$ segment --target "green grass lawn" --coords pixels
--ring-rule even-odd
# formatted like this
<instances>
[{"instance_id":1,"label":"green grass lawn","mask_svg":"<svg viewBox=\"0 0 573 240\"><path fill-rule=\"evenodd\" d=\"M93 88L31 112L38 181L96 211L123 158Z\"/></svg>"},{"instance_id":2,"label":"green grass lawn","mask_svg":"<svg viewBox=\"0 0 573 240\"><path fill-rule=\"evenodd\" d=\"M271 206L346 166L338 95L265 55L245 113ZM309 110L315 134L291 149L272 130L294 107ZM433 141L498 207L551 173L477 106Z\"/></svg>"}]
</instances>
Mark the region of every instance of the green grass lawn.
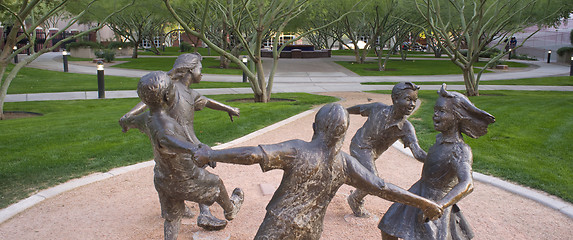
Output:
<instances>
[{"instance_id":1,"label":"green grass lawn","mask_svg":"<svg viewBox=\"0 0 573 240\"><path fill-rule=\"evenodd\" d=\"M176 57L158 57L156 58L146 57L144 58L139 58L135 59L129 58L123 58L119 60L128 62L115 65L112 67L119 68L138 69L156 71L168 71L172 69ZM238 68L237 64L231 63L229 69L223 69L219 67L219 58L203 57L202 64L203 68L201 72L209 74L219 74L238 75L242 75L242 70Z\"/></svg>"},{"instance_id":2,"label":"green grass lawn","mask_svg":"<svg viewBox=\"0 0 573 240\"><path fill-rule=\"evenodd\" d=\"M409 60L405 61L394 59L392 59L388 62L386 71L378 71L378 67L377 62L369 61L363 64L357 64L353 62L341 61L335 61L335 62L361 76L396 76L419 75L437 75L458 74L462 74L461 69L448 60ZM480 69L475 69L476 73ZM485 71L489 73L489 70Z\"/></svg>"},{"instance_id":3,"label":"green grass lawn","mask_svg":"<svg viewBox=\"0 0 573 240\"><path fill-rule=\"evenodd\" d=\"M186 53L191 53L189 52L180 52L180 48L178 47L167 47L166 46L165 51L161 51L161 47L160 49L161 56L177 56ZM210 51L206 48L199 47L198 49L197 47L197 52L201 54L203 56L218 56L220 55L216 52L212 50ZM157 56L156 54L150 51L144 50L139 50L138 55L153 56ZM194 50L190 51L193 52L193 51Z\"/></svg>"},{"instance_id":4,"label":"green grass lawn","mask_svg":"<svg viewBox=\"0 0 573 240\"><path fill-rule=\"evenodd\" d=\"M0 209L22 199L39 190L47 188L69 180L95 172L104 172L116 167L128 165L152 159L152 149L148 139L145 135L135 129L123 134L117 120L137 103L139 99L101 99L99 100L30 102L5 103L5 111L23 111L43 113L44 116L31 118L7 120L0 121L0 183ZM218 142L222 143L227 142L311 108L316 105L339 100L333 97L306 94L289 93L287 94L273 94L273 97L295 99L296 102L249 103L233 102L225 102L230 99L243 98L252 98L254 95L223 95L213 96L214 99L232 106L241 108L241 116L232 123L225 112L208 109L197 112L195 116L195 128L198 138L203 142L211 146Z\"/></svg>"},{"instance_id":5,"label":"green grass lawn","mask_svg":"<svg viewBox=\"0 0 573 240\"><path fill-rule=\"evenodd\" d=\"M521 79L502 80L498 80L480 81L480 85L528 85L551 86L573 86L573 76L557 76L555 77L529 78ZM398 82L364 82L363 85L394 85ZM443 82L418 82L412 81L418 85L441 85ZM464 85L464 82L460 81L454 82L447 82L448 85Z\"/></svg>"},{"instance_id":6,"label":"green grass lawn","mask_svg":"<svg viewBox=\"0 0 573 240\"><path fill-rule=\"evenodd\" d=\"M60 92L87 91L98 91L97 75L68 73L30 68L23 68L12 82L8 90L8 94L37 93ZM105 75L105 86L106 90L134 90L136 89L139 78L113 76ZM198 84L192 84L191 87L196 89L205 88L250 88L250 83L234 82L212 82L204 81Z\"/></svg>"},{"instance_id":7,"label":"green grass lawn","mask_svg":"<svg viewBox=\"0 0 573 240\"><path fill-rule=\"evenodd\" d=\"M345 49L343 50L332 50L331 53L332 55L347 56L353 56L355 55L354 50L350 49ZM434 57L433 53L429 53L417 51L408 51L406 56L417 57ZM370 51L367 57L377 57L374 51ZM383 50L384 58L388 52L388 50ZM400 55L398 54L393 54L395 55L391 55L391 57L400 57ZM428 55L429 56L424 56L424 55Z\"/></svg>"},{"instance_id":8,"label":"green grass lawn","mask_svg":"<svg viewBox=\"0 0 573 240\"><path fill-rule=\"evenodd\" d=\"M562 198L573 203L573 159L570 152L573 139L573 93L567 92L517 91L481 91L481 96L469 98L476 106L490 113L496 117L496 123L491 125L486 135L478 139L474 139L464 136L465 140L473 149L474 160L473 169L478 172L499 177L544 191ZM436 91L420 91L419 96L423 103L419 110L409 119L415 126L421 147L427 150L435 141L435 137L437 133L433 128L432 122L433 106L437 98ZM388 90L381 93L389 93Z\"/></svg>"}]
</instances>

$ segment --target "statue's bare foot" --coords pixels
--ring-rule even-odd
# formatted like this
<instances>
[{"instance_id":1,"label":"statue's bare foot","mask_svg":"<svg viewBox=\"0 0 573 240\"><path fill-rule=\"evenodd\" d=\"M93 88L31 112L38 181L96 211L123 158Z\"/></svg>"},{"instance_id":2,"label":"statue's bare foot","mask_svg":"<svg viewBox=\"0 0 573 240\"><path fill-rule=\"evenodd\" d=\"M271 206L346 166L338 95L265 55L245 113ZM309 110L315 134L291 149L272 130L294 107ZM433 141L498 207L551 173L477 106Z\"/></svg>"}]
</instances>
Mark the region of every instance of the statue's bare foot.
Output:
<instances>
[{"instance_id":1,"label":"statue's bare foot","mask_svg":"<svg viewBox=\"0 0 573 240\"><path fill-rule=\"evenodd\" d=\"M233 204L233 210L229 212L225 212L224 214L226 219L228 220L232 220L235 218L241 207L244 199L244 195L243 191L239 188L235 188L230 198L230 199Z\"/></svg>"},{"instance_id":2,"label":"statue's bare foot","mask_svg":"<svg viewBox=\"0 0 573 240\"><path fill-rule=\"evenodd\" d=\"M370 217L370 213L364 208L364 201L363 199L359 201L354 198L352 194L347 197L347 201L351 209L356 217L366 218Z\"/></svg>"},{"instance_id":3,"label":"statue's bare foot","mask_svg":"<svg viewBox=\"0 0 573 240\"><path fill-rule=\"evenodd\" d=\"M186 204L185 207L185 211L183 215L183 217L188 218L192 218L196 215L195 214Z\"/></svg>"},{"instance_id":4,"label":"statue's bare foot","mask_svg":"<svg viewBox=\"0 0 573 240\"><path fill-rule=\"evenodd\" d=\"M223 220L221 220L211 215L203 214L202 214L198 216L197 221L197 225L202 228L209 231L213 231L220 230L225 228L227 224L227 221Z\"/></svg>"}]
</instances>

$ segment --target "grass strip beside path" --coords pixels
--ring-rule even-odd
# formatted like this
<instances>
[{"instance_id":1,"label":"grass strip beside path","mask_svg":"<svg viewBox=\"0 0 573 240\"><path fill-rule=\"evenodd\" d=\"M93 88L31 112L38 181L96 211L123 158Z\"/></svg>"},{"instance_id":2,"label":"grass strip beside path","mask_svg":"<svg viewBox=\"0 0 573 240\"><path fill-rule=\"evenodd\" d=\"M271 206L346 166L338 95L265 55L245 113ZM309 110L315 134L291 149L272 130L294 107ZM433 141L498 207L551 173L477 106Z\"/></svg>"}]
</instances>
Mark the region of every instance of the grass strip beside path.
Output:
<instances>
[{"instance_id":1,"label":"grass strip beside path","mask_svg":"<svg viewBox=\"0 0 573 240\"><path fill-rule=\"evenodd\" d=\"M499 80L492 80L480 81L480 85L526 85L549 86L573 86L573 76L557 76L555 77L527 78L521 79ZM399 82L364 82L363 85L394 85ZM440 85L443 83L438 81L432 82L420 82L412 81L418 85ZM464 85L464 81L456 81L454 82L447 82L448 85Z\"/></svg>"},{"instance_id":2,"label":"grass strip beside path","mask_svg":"<svg viewBox=\"0 0 573 240\"><path fill-rule=\"evenodd\" d=\"M363 64L356 64L355 62L341 61L334 61L338 64L348 69L361 76L397 76L420 75L437 75L458 74L462 74L462 70L450 61L442 60L409 60L405 61L392 59L388 62L386 71L378 71L378 66L377 62L369 61ZM476 73L480 69L475 69ZM486 72L490 72L488 69Z\"/></svg>"},{"instance_id":3,"label":"grass strip beside path","mask_svg":"<svg viewBox=\"0 0 573 240\"><path fill-rule=\"evenodd\" d=\"M8 94L38 93L61 92L90 91L98 91L97 75L85 74L67 73L55 71L44 70L32 68L23 68L12 82L8 90ZM105 75L105 87L107 91L120 90L136 90L139 78L129 77L125 77ZM250 83L234 82L215 82L203 81L198 84L192 84L191 87L196 89L207 88L250 88Z\"/></svg>"},{"instance_id":4,"label":"grass strip beside path","mask_svg":"<svg viewBox=\"0 0 573 240\"><path fill-rule=\"evenodd\" d=\"M124 166L152 159L153 157L151 145L147 137L135 129L123 134L117 120L140 100L133 99L107 99L72 101L53 101L5 103L5 111L23 111L43 113L45 116L0 121L0 183L0 208L3 208L40 190L95 172L104 172L116 167ZM216 100L241 109L241 116L232 123L226 113L209 109L198 111L195 116L195 130L199 139L212 147L216 142L223 143L237 138L294 115L312 108L317 105L339 100L333 97L314 95L302 93L286 93L272 95L277 98L295 99L295 102L245 103L239 102L225 102L230 99L243 98L252 98L253 94L211 96Z\"/></svg>"},{"instance_id":5,"label":"grass strip beside path","mask_svg":"<svg viewBox=\"0 0 573 240\"><path fill-rule=\"evenodd\" d=\"M155 71L168 71L172 69L176 57L146 57L144 58L139 58L135 59L129 58L124 58L120 60L124 61L128 61L128 62L115 65L112 67L118 68L137 69ZM220 63L219 58L205 57L202 60L202 67L203 65L202 73L211 74L242 75L242 70L238 68L236 64L230 62L229 69L224 69L220 68Z\"/></svg>"},{"instance_id":6,"label":"grass strip beside path","mask_svg":"<svg viewBox=\"0 0 573 240\"><path fill-rule=\"evenodd\" d=\"M478 139L474 139L464 136L465 141L473 148L474 162L473 167L475 171L503 178L527 186L539 189L562 198L567 201L573 202L573 159L571 155L571 144L573 140L573 93L566 92L518 91L480 91L481 96L469 98L476 106L488 112L496 117L496 123L492 124L488 130L488 134ZM426 150L435 142L435 137L438 132L434 130L432 121L433 107L438 96L435 91L420 91L419 96L423 103L420 109L409 119L414 125L422 148ZM389 91L375 91L381 93L389 93Z\"/></svg>"}]
</instances>

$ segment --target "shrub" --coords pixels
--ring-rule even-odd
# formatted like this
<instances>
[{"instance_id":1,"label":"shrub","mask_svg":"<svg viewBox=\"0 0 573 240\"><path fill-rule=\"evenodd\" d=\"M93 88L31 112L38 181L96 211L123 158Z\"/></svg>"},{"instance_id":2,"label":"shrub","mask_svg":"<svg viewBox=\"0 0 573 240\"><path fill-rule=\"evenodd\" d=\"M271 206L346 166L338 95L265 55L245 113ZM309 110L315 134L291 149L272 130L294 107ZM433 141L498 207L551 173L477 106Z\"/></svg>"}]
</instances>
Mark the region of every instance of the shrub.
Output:
<instances>
[{"instance_id":1,"label":"shrub","mask_svg":"<svg viewBox=\"0 0 573 240\"><path fill-rule=\"evenodd\" d=\"M114 41L116 42L110 42L107 47L108 49L112 49L125 48L131 47L134 45L130 42L120 42Z\"/></svg>"},{"instance_id":2,"label":"shrub","mask_svg":"<svg viewBox=\"0 0 573 240\"><path fill-rule=\"evenodd\" d=\"M498 59L498 60L495 61L491 63L490 68L494 68L499 65L502 65L504 62L503 61Z\"/></svg>"},{"instance_id":3,"label":"shrub","mask_svg":"<svg viewBox=\"0 0 573 240\"><path fill-rule=\"evenodd\" d=\"M529 55L519 55L515 56L512 56L512 59L527 60L535 60L533 61L537 60L537 58L528 56Z\"/></svg>"},{"instance_id":4,"label":"shrub","mask_svg":"<svg viewBox=\"0 0 573 240\"><path fill-rule=\"evenodd\" d=\"M496 48L491 48L486 51L484 51L480 53L480 57L487 58L491 58L496 56L501 53L501 50L500 50Z\"/></svg>"},{"instance_id":5,"label":"shrub","mask_svg":"<svg viewBox=\"0 0 573 240\"><path fill-rule=\"evenodd\" d=\"M75 42L69 43L65 46L69 49L79 48L84 47L88 47L92 49L98 49L102 48L101 44L100 44L96 42L80 41L82 42Z\"/></svg>"},{"instance_id":6,"label":"shrub","mask_svg":"<svg viewBox=\"0 0 573 240\"><path fill-rule=\"evenodd\" d=\"M189 43L185 42L181 42L180 47L180 51L183 52L190 52L193 48L193 46Z\"/></svg>"},{"instance_id":7,"label":"shrub","mask_svg":"<svg viewBox=\"0 0 573 240\"><path fill-rule=\"evenodd\" d=\"M103 58L105 62L112 62L115 58L115 51L111 49L104 49L96 51L93 53L99 58Z\"/></svg>"},{"instance_id":8,"label":"shrub","mask_svg":"<svg viewBox=\"0 0 573 240\"><path fill-rule=\"evenodd\" d=\"M573 47L562 47L557 50L557 54L560 56L564 56L567 53L573 53Z\"/></svg>"}]
</instances>

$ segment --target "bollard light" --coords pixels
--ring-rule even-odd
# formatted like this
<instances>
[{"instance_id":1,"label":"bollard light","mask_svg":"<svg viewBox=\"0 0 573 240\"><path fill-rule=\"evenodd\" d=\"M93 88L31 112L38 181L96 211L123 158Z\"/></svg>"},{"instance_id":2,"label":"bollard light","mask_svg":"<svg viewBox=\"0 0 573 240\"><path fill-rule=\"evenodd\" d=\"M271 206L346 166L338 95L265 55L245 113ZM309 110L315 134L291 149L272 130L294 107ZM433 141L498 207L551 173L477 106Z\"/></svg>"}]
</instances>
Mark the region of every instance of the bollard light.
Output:
<instances>
[{"instance_id":1,"label":"bollard light","mask_svg":"<svg viewBox=\"0 0 573 240\"><path fill-rule=\"evenodd\" d=\"M512 50L510 47L509 52L508 59L510 60L512 56Z\"/></svg>"},{"instance_id":2,"label":"bollard light","mask_svg":"<svg viewBox=\"0 0 573 240\"><path fill-rule=\"evenodd\" d=\"M548 49L548 53L547 57L548 55L547 59L547 63L550 63L551 57L551 52L553 51L549 50Z\"/></svg>"},{"instance_id":3,"label":"bollard light","mask_svg":"<svg viewBox=\"0 0 573 240\"><path fill-rule=\"evenodd\" d=\"M97 64L97 71L98 89L98 98L105 98L105 93L104 74L104 66L103 61L98 61Z\"/></svg>"},{"instance_id":4,"label":"bollard light","mask_svg":"<svg viewBox=\"0 0 573 240\"><path fill-rule=\"evenodd\" d=\"M19 61L18 60L18 54L15 54L14 58L14 62L16 65ZM17 46L14 46L13 49L15 53L17 49Z\"/></svg>"},{"instance_id":5,"label":"bollard light","mask_svg":"<svg viewBox=\"0 0 573 240\"><path fill-rule=\"evenodd\" d=\"M64 72L68 72L68 58L69 52L68 52L65 50L62 51L63 61L63 68Z\"/></svg>"},{"instance_id":6,"label":"bollard light","mask_svg":"<svg viewBox=\"0 0 573 240\"><path fill-rule=\"evenodd\" d=\"M242 82L246 83L247 81L247 76L245 71L243 71L243 77ZM248 59L246 56L243 56L242 61L245 65L247 65Z\"/></svg>"}]
</instances>

